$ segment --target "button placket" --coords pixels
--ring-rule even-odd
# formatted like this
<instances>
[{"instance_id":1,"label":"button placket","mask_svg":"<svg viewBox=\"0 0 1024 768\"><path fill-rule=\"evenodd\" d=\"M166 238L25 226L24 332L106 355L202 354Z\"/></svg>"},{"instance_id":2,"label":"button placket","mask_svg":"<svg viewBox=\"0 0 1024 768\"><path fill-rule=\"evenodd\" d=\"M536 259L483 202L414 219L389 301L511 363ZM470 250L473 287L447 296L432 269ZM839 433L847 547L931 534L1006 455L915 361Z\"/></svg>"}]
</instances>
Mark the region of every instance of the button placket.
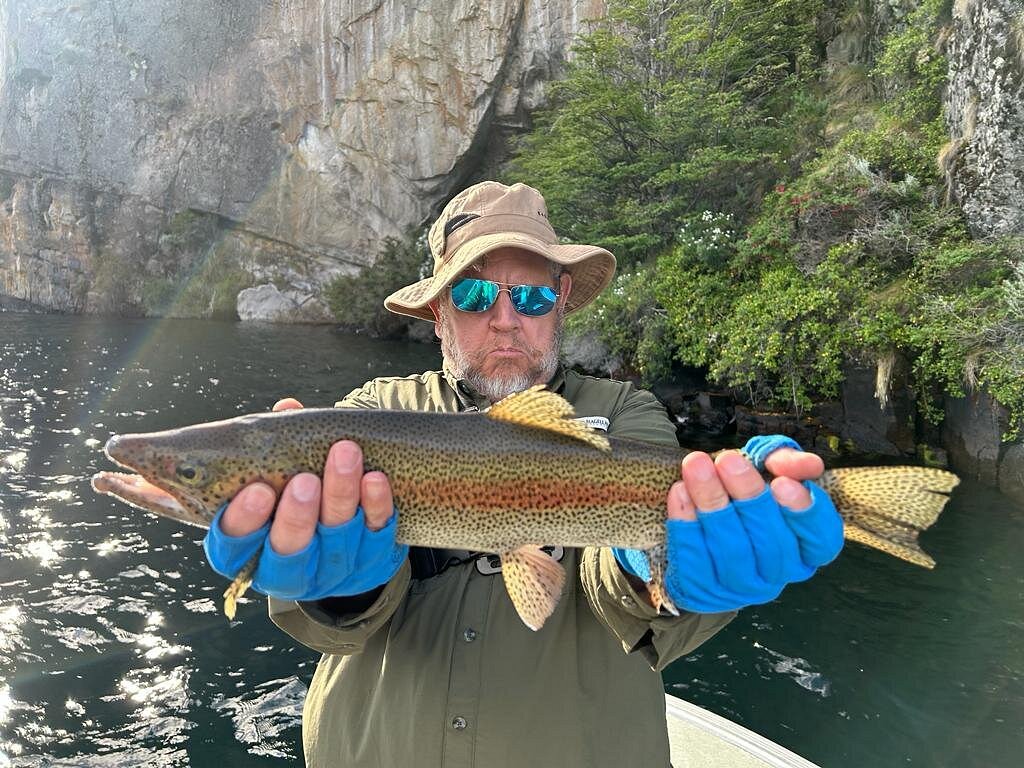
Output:
<instances>
[{"instance_id":1,"label":"button placket","mask_svg":"<svg viewBox=\"0 0 1024 768\"><path fill-rule=\"evenodd\" d=\"M471 562L459 566L466 583L453 629L451 667L444 725L447 735L444 741L444 764L458 765L471 764L475 741L479 733L479 724L476 719L483 692L480 687L483 645L481 632L486 623L495 583L501 589L502 583L492 577L479 574Z\"/></svg>"}]
</instances>

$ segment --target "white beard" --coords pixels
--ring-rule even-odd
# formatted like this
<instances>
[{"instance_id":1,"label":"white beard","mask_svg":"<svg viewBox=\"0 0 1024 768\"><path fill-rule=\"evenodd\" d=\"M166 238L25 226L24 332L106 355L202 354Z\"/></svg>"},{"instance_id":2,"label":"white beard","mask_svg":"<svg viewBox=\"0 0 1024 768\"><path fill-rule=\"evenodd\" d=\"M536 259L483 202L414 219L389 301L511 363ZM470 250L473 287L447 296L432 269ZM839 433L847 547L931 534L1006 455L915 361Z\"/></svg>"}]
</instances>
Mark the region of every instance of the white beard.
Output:
<instances>
[{"instance_id":1,"label":"white beard","mask_svg":"<svg viewBox=\"0 0 1024 768\"><path fill-rule=\"evenodd\" d=\"M455 335L451 326L451 308L441 307L441 344L443 356L453 374L458 378L463 379L477 392L493 403L536 384L543 384L549 381L557 369L562 331L562 317L557 323L551 346L536 365L524 372L504 375L485 376L478 366L474 365L467 354L454 343Z\"/></svg>"}]
</instances>

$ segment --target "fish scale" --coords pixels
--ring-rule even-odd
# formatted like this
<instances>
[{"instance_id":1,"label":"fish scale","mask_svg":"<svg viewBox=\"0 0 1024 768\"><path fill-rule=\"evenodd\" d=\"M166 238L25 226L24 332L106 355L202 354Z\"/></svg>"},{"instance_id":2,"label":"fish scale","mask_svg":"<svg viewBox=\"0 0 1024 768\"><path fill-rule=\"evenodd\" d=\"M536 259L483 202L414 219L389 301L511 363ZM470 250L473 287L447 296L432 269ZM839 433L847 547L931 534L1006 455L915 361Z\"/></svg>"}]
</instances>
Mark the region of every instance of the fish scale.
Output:
<instances>
[{"instance_id":1,"label":"fish scale","mask_svg":"<svg viewBox=\"0 0 1024 768\"><path fill-rule=\"evenodd\" d=\"M539 545L622 547L647 550L651 557L652 594L673 610L663 589L666 495L688 450L608 437L574 420L571 406L558 395L537 386L505 399L481 414L341 409L300 409L244 416L162 432L111 437L105 449L110 458L138 475L104 472L94 476L93 487L133 505L186 523L209 526L218 508L251 481L263 480L280 492L291 477L301 472L321 473L331 445L344 438L360 444L366 470L381 470L389 477L398 514L397 541L410 545L492 552L502 555L504 578L511 598L528 626L538 628L554 608L565 577L560 565L539 551ZM826 471L819 481L844 518L847 537L923 566L932 567L935 562L917 546L917 534L934 522L958 480L952 473L922 467L862 467ZM243 573L226 593L226 611L244 588L248 573Z\"/></svg>"}]
</instances>

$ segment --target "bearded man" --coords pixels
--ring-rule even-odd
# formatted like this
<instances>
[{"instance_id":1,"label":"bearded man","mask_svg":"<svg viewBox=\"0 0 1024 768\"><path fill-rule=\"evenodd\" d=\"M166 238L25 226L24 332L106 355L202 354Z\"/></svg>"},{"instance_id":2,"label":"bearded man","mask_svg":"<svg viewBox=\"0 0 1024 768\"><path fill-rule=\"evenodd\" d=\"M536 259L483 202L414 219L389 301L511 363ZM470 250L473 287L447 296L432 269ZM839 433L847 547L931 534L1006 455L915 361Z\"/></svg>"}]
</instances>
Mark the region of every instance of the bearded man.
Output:
<instances>
[{"instance_id":1,"label":"bearded man","mask_svg":"<svg viewBox=\"0 0 1024 768\"><path fill-rule=\"evenodd\" d=\"M204 545L216 570L232 576L239 556L263 547L253 587L270 596L270 618L296 640L323 653L304 704L303 735L306 764L317 768L415 766L470 768L669 766L661 669L716 634L741 607L773 600L788 582L804 580L842 548L842 524L828 497L799 482L821 474L822 460L783 438L760 442L751 453L777 476L769 491L752 461L739 452L688 454L666 499L668 550L667 591L681 613L659 612L645 584L648 564L643 553L629 550L549 548L570 575L560 602L543 627L534 633L520 621L499 577L500 566L491 553L407 548L394 542L398 515L386 475L364 471L359 445L345 440L332 446L322 475L294 476L278 499L271 487L256 482L242 490L216 518ZM482 182L460 193L448 204L429 232L434 275L393 293L384 303L389 310L433 322L442 345L444 369L401 378L375 378L337 403L338 407L461 412L478 410L533 385L544 384L572 403L578 416L609 435L677 446L674 428L658 400L628 383L583 376L559 367L558 354L563 317L592 301L613 278L614 256L601 247L563 244L551 228L541 193L527 186ZM302 407L287 399L274 408Z\"/></svg>"}]
</instances>

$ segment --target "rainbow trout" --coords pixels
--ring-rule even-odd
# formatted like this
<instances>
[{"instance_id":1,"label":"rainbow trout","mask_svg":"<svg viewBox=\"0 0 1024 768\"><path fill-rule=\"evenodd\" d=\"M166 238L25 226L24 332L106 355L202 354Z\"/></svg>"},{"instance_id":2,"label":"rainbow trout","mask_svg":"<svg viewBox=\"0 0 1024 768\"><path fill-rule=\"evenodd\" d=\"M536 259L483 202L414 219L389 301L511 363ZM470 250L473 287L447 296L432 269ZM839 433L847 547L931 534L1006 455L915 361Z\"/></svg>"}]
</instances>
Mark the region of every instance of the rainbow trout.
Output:
<instances>
[{"instance_id":1,"label":"rainbow trout","mask_svg":"<svg viewBox=\"0 0 1024 768\"><path fill-rule=\"evenodd\" d=\"M331 445L342 438L361 445L366 470L380 470L388 474L399 513L397 539L402 544L499 553L507 592L525 624L537 630L556 607L565 578L563 567L540 550L540 545L623 547L647 550L651 558L651 595L668 610L676 610L662 588L665 559L665 505L668 488L679 476L679 464L686 450L609 437L574 420L572 406L558 395L537 387L508 397L482 413L450 414L404 411L337 409L301 409L245 416L161 432L111 437L104 450L109 458L138 475L101 471L92 480L94 488L142 509L183 522L208 527L219 507L247 484L260 479L280 492L291 477L300 472L320 473ZM845 521L845 536L926 568L935 563L917 544L917 535L935 521L959 478L938 469L904 466L830 469L817 481L830 495ZM247 587L256 562L250 562L225 593L225 612L233 618L236 600Z\"/></svg>"}]
</instances>

